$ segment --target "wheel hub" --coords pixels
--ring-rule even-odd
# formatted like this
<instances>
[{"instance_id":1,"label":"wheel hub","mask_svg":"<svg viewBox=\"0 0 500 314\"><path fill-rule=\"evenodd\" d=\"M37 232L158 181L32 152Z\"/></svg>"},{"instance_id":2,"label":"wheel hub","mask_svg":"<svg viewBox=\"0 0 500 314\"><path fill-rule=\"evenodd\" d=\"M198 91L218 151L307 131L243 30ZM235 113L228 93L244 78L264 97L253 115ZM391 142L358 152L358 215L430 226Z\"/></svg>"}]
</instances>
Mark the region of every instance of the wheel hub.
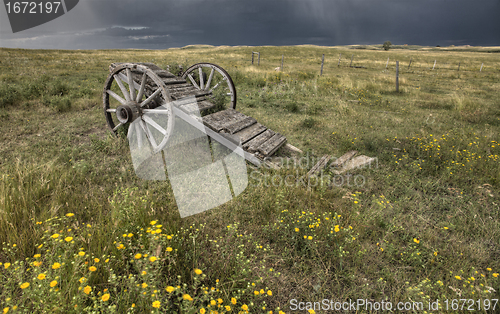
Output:
<instances>
[{"instance_id":1,"label":"wheel hub","mask_svg":"<svg viewBox=\"0 0 500 314\"><path fill-rule=\"evenodd\" d=\"M141 108L138 103L134 102L130 102L128 103L117 107L116 112L117 119L122 123L128 123L132 122L140 116L142 112Z\"/></svg>"}]
</instances>

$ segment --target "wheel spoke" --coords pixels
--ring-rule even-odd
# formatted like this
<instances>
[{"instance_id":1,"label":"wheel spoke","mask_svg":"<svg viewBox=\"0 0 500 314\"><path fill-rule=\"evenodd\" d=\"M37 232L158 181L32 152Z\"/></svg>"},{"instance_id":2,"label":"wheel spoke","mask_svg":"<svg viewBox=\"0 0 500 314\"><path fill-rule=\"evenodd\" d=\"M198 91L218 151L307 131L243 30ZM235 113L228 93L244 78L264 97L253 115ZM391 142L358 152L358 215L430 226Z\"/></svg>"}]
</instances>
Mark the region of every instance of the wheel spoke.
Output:
<instances>
[{"instance_id":1,"label":"wheel spoke","mask_svg":"<svg viewBox=\"0 0 500 314\"><path fill-rule=\"evenodd\" d=\"M227 79L224 77L223 80L219 81L212 89L211 88L209 92L211 93L212 92L222 83Z\"/></svg>"},{"instance_id":2,"label":"wheel spoke","mask_svg":"<svg viewBox=\"0 0 500 314\"><path fill-rule=\"evenodd\" d=\"M126 100L126 101L130 101L130 99L129 94L127 90L124 86L120 78L116 75L114 75L115 80L119 86Z\"/></svg>"},{"instance_id":3,"label":"wheel spoke","mask_svg":"<svg viewBox=\"0 0 500 314\"><path fill-rule=\"evenodd\" d=\"M155 92L139 105L142 107L146 105L154 99L161 91L161 90L159 87Z\"/></svg>"},{"instance_id":4,"label":"wheel spoke","mask_svg":"<svg viewBox=\"0 0 500 314\"><path fill-rule=\"evenodd\" d=\"M141 148L142 147L142 143L141 128L139 124L140 122L138 121L139 123L135 123L135 130L137 134L138 148Z\"/></svg>"},{"instance_id":5,"label":"wheel spoke","mask_svg":"<svg viewBox=\"0 0 500 314\"><path fill-rule=\"evenodd\" d=\"M211 81L212 81L215 70L213 67L211 70L210 76L209 74L209 78L205 87L205 90L208 90L210 87Z\"/></svg>"},{"instance_id":6,"label":"wheel spoke","mask_svg":"<svg viewBox=\"0 0 500 314\"><path fill-rule=\"evenodd\" d=\"M116 109L106 109L106 112L111 113L115 113L116 111Z\"/></svg>"},{"instance_id":7,"label":"wheel spoke","mask_svg":"<svg viewBox=\"0 0 500 314\"><path fill-rule=\"evenodd\" d=\"M229 107L236 108L237 93L232 80L229 74L224 69L217 65L210 63L197 63L188 68L182 75L182 78L191 83L193 87L198 89L209 94L216 93L221 96L225 97L224 101L229 103ZM200 75L200 79L196 78ZM219 88L221 84L223 88Z\"/></svg>"},{"instance_id":8,"label":"wheel spoke","mask_svg":"<svg viewBox=\"0 0 500 314\"><path fill-rule=\"evenodd\" d=\"M169 114L169 111L164 109L142 109L143 113L147 113L162 114Z\"/></svg>"},{"instance_id":9,"label":"wheel spoke","mask_svg":"<svg viewBox=\"0 0 500 314\"><path fill-rule=\"evenodd\" d=\"M191 81L194 86L198 89L200 89L199 85L197 84L191 74L188 74L188 77Z\"/></svg>"},{"instance_id":10,"label":"wheel spoke","mask_svg":"<svg viewBox=\"0 0 500 314\"><path fill-rule=\"evenodd\" d=\"M140 121L143 123L142 126L146 135L146 136L150 142L154 150L157 146L158 146L151 133L147 124L143 121Z\"/></svg>"},{"instance_id":11,"label":"wheel spoke","mask_svg":"<svg viewBox=\"0 0 500 314\"><path fill-rule=\"evenodd\" d=\"M119 127L123 125L124 124L120 122L120 123L113 128L114 133Z\"/></svg>"},{"instance_id":12,"label":"wheel spoke","mask_svg":"<svg viewBox=\"0 0 500 314\"><path fill-rule=\"evenodd\" d=\"M135 94L135 90L134 83L131 70L128 67L126 70L127 74L129 87L130 93L130 99L132 100L134 99L136 95Z\"/></svg>"},{"instance_id":13,"label":"wheel spoke","mask_svg":"<svg viewBox=\"0 0 500 314\"><path fill-rule=\"evenodd\" d=\"M112 91L110 90L105 91L111 96L122 104L126 104L126 100L125 100L121 97Z\"/></svg>"},{"instance_id":14,"label":"wheel spoke","mask_svg":"<svg viewBox=\"0 0 500 314\"><path fill-rule=\"evenodd\" d=\"M143 115L143 120L147 123L152 126L164 135L168 134L166 133L168 132L159 125L151 118L149 116Z\"/></svg>"},{"instance_id":15,"label":"wheel spoke","mask_svg":"<svg viewBox=\"0 0 500 314\"><path fill-rule=\"evenodd\" d=\"M140 102L142 99L144 92L145 85L147 76L146 73L144 73L142 79L141 84L136 100L136 102Z\"/></svg>"},{"instance_id":16,"label":"wheel spoke","mask_svg":"<svg viewBox=\"0 0 500 314\"><path fill-rule=\"evenodd\" d=\"M203 71L202 67L199 67L199 71L200 83L200 89L203 90L204 88L203 72Z\"/></svg>"}]
</instances>

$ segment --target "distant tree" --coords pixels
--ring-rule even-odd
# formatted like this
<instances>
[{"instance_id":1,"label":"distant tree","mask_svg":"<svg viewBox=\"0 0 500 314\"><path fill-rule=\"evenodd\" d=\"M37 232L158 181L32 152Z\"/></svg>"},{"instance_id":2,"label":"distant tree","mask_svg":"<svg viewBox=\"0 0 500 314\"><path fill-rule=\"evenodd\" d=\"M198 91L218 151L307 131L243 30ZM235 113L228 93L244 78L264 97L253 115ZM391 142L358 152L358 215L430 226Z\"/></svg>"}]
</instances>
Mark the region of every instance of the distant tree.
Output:
<instances>
[{"instance_id":1,"label":"distant tree","mask_svg":"<svg viewBox=\"0 0 500 314\"><path fill-rule=\"evenodd\" d=\"M387 50L385 51L389 50L392 44L390 41L385 41L383 45L384 50Z\"/></svg>"}]
</instances>

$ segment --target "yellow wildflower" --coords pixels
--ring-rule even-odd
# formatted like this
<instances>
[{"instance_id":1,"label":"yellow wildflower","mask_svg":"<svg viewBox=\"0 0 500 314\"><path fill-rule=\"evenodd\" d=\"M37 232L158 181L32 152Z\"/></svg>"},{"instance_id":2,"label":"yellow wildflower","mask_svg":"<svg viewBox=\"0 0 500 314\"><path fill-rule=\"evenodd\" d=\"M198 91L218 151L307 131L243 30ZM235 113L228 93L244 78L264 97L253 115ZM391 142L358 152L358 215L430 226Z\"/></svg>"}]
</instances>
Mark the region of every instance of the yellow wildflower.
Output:
<instances>
[{"instance_id":1,"label":"yellow wildflower","mask_svg":"<svg viewBox=\"0 0 500 314\"><path fill-rule=\"evenodd\" d=\"M170 286L169 285L166 289L166 290L168 293L172 293L175 289L174 287Z\"/></svg>"}]
</instances>

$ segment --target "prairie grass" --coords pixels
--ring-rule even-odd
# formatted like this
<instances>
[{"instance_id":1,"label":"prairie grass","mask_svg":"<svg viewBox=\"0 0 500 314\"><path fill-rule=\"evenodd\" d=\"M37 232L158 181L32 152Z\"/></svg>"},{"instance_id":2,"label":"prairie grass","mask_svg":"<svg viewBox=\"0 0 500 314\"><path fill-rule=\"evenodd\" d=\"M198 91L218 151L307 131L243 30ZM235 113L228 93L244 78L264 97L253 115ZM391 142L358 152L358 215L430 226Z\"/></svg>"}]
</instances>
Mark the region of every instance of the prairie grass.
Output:
<instances>
[{"instance_id":1,"label":"prairie grass","mask_svg":"<svg viewBox=\"0 0 500 314\"><path fill-rule=\"evenodd\" d=\"M446 299L498 299L500 288L499 136L500 116L500 56L496 47L440 47L395 46L387 52L380 46L314 47L227 47L191 46L166 50L43 51L0 48L0 244L0 301L4 312L43 313L227 313L290 313L290 299L313 302L359 300L426 303L438 299L442 310ZM225 68L234 80L238 93L237 109L287 137L289 143L304 150L303 164L286 165L279 170L249 167L249 185L241 195L215 209L181 220L169 182L142 181L134 173L126 138L111 136L102 113L102 88L112 62L151 62L177 73L197 62L213 62ZM282 179L302 177L324 153L338 157L352 149L377 159L377 165L340 177L326 170L323 178L334 179L334 184L286 184ZM400 93L395 92L395 60L400 61ZM260 66L251 65L251 51L261 52ZM323 76L319 76L322 53L326 55ZM284 55L284 71L275 71ZM353 65L365 68L348 67L353 54ZM482 307L480 313L493 312Z\"/></svg>"}]
</instances>

